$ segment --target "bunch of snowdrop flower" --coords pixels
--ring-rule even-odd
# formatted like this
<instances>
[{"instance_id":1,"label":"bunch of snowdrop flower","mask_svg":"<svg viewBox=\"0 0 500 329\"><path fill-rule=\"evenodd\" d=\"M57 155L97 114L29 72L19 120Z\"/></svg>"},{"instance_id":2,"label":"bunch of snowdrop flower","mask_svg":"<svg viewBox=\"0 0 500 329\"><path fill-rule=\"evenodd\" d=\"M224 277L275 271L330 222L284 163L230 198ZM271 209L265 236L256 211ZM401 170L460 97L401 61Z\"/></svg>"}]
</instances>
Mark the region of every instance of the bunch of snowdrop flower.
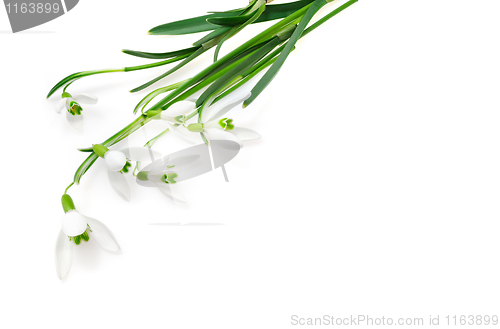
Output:
<instances>
[{"instance_id":1,"label":"bunch of snowdrop flower","mask_svg":"<svg viewBox=\"0 0 500 329\"><path fill-rule=\"evenodd\" d=\"M204 143L195 147L203 152L209 146L232 149L236 146L237 150L225 157L231 158L245 142L261 138L258 133L246 127L241 127L237 119L233 119L230 110L240 103L245 108L253 102L271 82L295 47L298 40L353 4L358 0L335 0L343 3L313 24L309 22L320 9L334 0L301 0L271 5L272 0L250 0L247 6L223 12L214 12L210 14L165 24L152 28L148 33L155 35L180 35L204 32L209 32L188 48L160 53L126 50L122 52L134 56L158 61L142 65L113 69L85 71L72 74L62 79L48 92L47 99L62 87L63 92L55 110L60 113L65 109L68 122L81 131L83 120L81 104L97 104L97 98L86 94L70 94L66 89L76 81L87 76L107 73L130 72L178 63L159 76L131 90L131 92L139 92L161 82L166 78L209 50L214 48L213 63L190 78L175 83L162 86L150 92L135 106L133 113L140 115L129 124L102 142L78 151L90 153L77 170L72 183L67 187L62 198L62 204L65 213L56 246L56 267L58 276L61 280L66 278L70 268L74 246L94 239L104 250L115 251L121 249L111 232L103 223L79 213L67 192L69 188L80 183L81 179L98 159L104 161L112 189L125 201L130 201L131 189L126 175L134 175L139 185L158 187L163 194L173 201L183 201L172 194L170 187L183 180L200 174L192 167L197 163L203 163L198 156L161 157L160 152L152 149L153 143L170 131L186 141ZM134 147L117 150L113 146L154 120L164 120L170 127L140 147ZM220 49L228 39L235 36L248 25L271 20L279 21L219 58ZM264 73L249 93L239 96L234 92L260 74ZM142 162L149 163L142 169Z\"/></svg>"}]
</instances>

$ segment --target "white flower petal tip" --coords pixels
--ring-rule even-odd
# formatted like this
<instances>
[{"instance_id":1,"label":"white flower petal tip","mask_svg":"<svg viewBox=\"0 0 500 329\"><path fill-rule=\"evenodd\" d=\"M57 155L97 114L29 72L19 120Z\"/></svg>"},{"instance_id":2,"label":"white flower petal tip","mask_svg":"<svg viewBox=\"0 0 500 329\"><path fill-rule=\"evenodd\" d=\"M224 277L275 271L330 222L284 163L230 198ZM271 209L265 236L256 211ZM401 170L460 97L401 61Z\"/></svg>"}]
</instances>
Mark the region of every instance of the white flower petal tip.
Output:
<instances>
[{"instance_id":1,"label":"white flower petal tip","mask_svg":"<svg viewBox=\"0 0 500 329\"><path fill-rule=\"evenodd\" d=\"M114 171L108 170L108 176L110 184L116 193L123 199L128 202L130 201L131 197L131 191L128 183L126 179L125 175L118 171Z\"/></svg>"},{"instance_id":2,"label":"white flower petal tip","mask_svg":"<svg viewBox=\"0 0 500 329\"><path fill-rule=\"evenodd\" d=\"M206 123L212 120L216 120L223 116L237 105L243 102L251 96L251 93L247 93L247 94L231 96L230 98L222 100L205 108L202 113L202 121Z\"/></svg>"},{"instance_id":3,"label":"white flower petal tip","mask_svg":"<svg viewBox=\"0 0 500 329\"><path fill-rule=\"evenodd\" d=\"M94 96L86 94L78 94L73 97L74 100L79 103L84 104L94 105L95 104L98 102L98 98Z\"/></svg>"},{"instance_id":4,"label":"white flower petal tip","mask_svg":"<svg viewBox=\"0 0 500 329\"><path fill-rule=\"evenodd\" d=\"M158 188L162 194L172 201L177 202L183 204L187 204L187 200L179 193L175 193L175 197L171 187L171 186L168 185L163 183L155 183L155 184Z\"/></svg>"},{"instance_id":5,"label":"white flower petal tip","mask_svg":"<svg viewBox=\"0 0 500 329\"><path fill-rule=\"evenodd\" d=\"M170 131L177 137L191 144L195 144L200 142L201 140L199 134L194 134L188 131L185 127L181 126L177 127L170 125Z\"/></svg>"},{"instance_id":6,"label":"white flower petal tip","mask_svg":"<svg viewBox=\"0 0 500 329\"><path fill-rule=\"evenodd\" d=\"M65 213L63 218L62 225L62 230L67 237L71 237L80 235L84 233L87 228L87 223L85 218L76 211L72 210Z\"/></svg>"},{"instance_id":7,"label":"white flower petal tip","mask_svg":"<svg viewBox=\"0 0 500 329\"><path fill-rule=\"evenodd\" d=\"M260 139L263 137L260 134L255 131L251 129L239 127L236 127L229 131L236 136L236 137L242 141L248 141Z\"/></svg>"},{"instance_id":8,"label":"white flower petal tip","mask_svg":"<svg viewBox=\"0 0 500 329\"><path fill-rule=\"evenodd\" d=\"M108 170L113 171L117 171L115 172L122 170L125 165L127 161L126 157L124 153L120 151L109 151L104 154L104 156L105 162L108 169Z\"/></svg>"},{"instance_id":9,"label":"white flower petal tip","mask_svg":"<svg viewBox=\"0 0 500 329\"><path fill-rule=\"evenodd\" d=\"M90 228L90 232L89 233L90 239L94 239L98 243L100 247L107 251L116 252L121 250L121 249L116 239L110 230L101 222L95 219L88 217L86 217L88 223Z\"/></svg>"},{"instance_id":10,"label":"white flower petal tip","mask_svg":"<svg viewBox=\"0 0 500 329\"><path fill-rule=\"evenodd\" d=\"M173 104L166 110L162 112L164 112L170 116L174 117L178 115L181 115L189 113L194 111L196 107L195 103L190 101L184 100L185 101L180 101Z\"/></svg>"},{"instance_id":11,"label":"white flower petal tip","mask_svg":"<svg viewBox=\"0 0 500 329\"><path fill-rule=\"evenodd\" d=\"M65 98L62 98L57 104L55 108L56 113L60 114L62 111L62 110L66 108L67 100L69 99Z\"/></svg>"},{"instance_id":12,"label":"white flower petal tip","mask_svg":"<svg viewBox=\"0 0 500 329\"><path fill-rule=\"evenodd\" d=\"M147 147L132 147L120 150L129 160L136 161L153 161L158 158L161 157L161 153L157 151Z\"/></svg>"},{"instance_id":13,"label":"white flower petal tip","mask_svg":"<svg viewBox=\"0 0 500 329\"><path fill-rule=\"evenodd\" d=\"M72 243L67 235L61 230L57 238L55 252L55 256L56 270L58 278L62 281L66 278L68 274L71 267L72 261L72 257L73 247Z\"/></svg>"},{"instance_id":14,"label":"white flower petal tip","mask_svg":"<svg viewBox=\"0 0 500 329\"><path fill-rule=\"evenodd\" d=\"M76 129L80 131L83 129L83 116L81 115L73 115L68 112L66 112L66 116L67 120L70 124L72 126Z\"/></svg>"},{"instance_id":15,"label":"white flower petal tip","mask_svg":"<svg viewBox=\"0 0 500 329\"><path fill-rule=\"evenodd\" d=\"M205 129L205 133L211 141L212 140L227 140L235 142L242 146L242 141L236 136L231 133L230 132L215 128L207 128L209 129Z\"/></svg>"}]
</instances>

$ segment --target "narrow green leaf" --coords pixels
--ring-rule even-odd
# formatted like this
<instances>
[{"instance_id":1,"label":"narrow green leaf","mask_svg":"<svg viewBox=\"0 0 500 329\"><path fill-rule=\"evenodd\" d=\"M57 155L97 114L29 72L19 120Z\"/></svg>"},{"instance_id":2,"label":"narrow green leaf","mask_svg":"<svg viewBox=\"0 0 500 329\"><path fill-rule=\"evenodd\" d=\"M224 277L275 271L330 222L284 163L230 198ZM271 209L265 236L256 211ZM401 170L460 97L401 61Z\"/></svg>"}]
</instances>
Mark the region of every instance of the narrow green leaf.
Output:
<instances>
[{"instance_id":1,"label":"narrow green leaf","mask_svg":"<svg viewBox=\"0 0 500 329\"><path fill-rule=\"evenodd\" d=\"M215 25L228 26L234 26L243 24L249 20L254 15L253 11L252 13L240 16L226 17L219 17L209 18L208 17L207 22Z\"/></svg>"},{"instance_id":2,"label":"narrow green leaf","mask_svg":"<svg viewBox=\"0 0 500 329\"><path fill-rule=\"evenodd\" d=\"M193 46L199 46L216 38L225 33L231 29L231 27L219 27L213 31L202 38L193 43Z\"/></svg>"},{"instance_id":3,"label":"narrow green leaf","mask_svg":"<svg viewBox=\"0 0 500 329\"><path fill-rule=\"evenodd\" d=\"M266 5L266 9L264 13L257 19L255 23L258 23L278 19L286 17L298 10L309 4L315 0L301 0L293 2L280 4L272 4Z\"/></svg>"},{"instance_id":4,"label":"narrow green leaf","mask_svg":"<svg viewBox=\"0 0 500 329\"><path fill-rule=\"evenodd\" d=\"M243 107L247 106L253 102L274 78L282 66L298 40L309 22L316 13L320 9L326 4L325 0L315 0L315 2L310 6L306 12L281 53L275 62L264 75L254 87L251 92L251 96L243 102Z\"/></svg>"},{"instance_id":5,"label":"narrow green leaf","mask_svg":"<svg viewBox=\"0 0 500 329\"><path fill-rule=\"evenodd\" d=\"M226 17L233 17L250 7L249 5L242 10L220 12L169 23L158 26L150 30L148 34L159 35L180 35L208 31L217 29L220 25L215 25L207 22L207 19ZM253 23L257 23L269 21L286 17L313 2L315 0L301 0L288 3L280 4L272 4L266 5L266 11Z\"/></svg>"},{"instance_id":6,"label":"narrow green leaf","mask_svg":"<svg viewBox=\"0 0 500 329\"><path fill-rule=\"evenodd\" d=\"M213 30L219 26L208 23L207 20L208 18L219 17L228 17L236 15L233 11L232 13L221 13L205 15L188 19L173 22L157 26L151 29L148 33L154 35L181 35Z\"/></svg>"},{"instance_id":7,"label":"narrow green leaf","mask_svg":"<svg viewBox=\"0 0 500 329\"><path fill-rule=\"evenodd\" d=\"M165 59L180 56L187 54L190 54L196 51L199 47L191 47L184 49L170 52L160 53L156 53L137 51L125 49L121 51L126 54L134 56L143 58L156 59Z\"/></svg>"},{"instance_id":8,"label":"narrow green leaf","mask_svg":"<svg viewBox=\"0 0 500 329\"><path fill-rule=\"evenodd\" d=\"M180 82L164 87L157 89L153 91L147 95L138 103L134 109L133 113L136 114L138 110L142 108L142 110L156 97L161 94L175 89L177 88L189 80L190 79L187 79Z\"/></svg>"},{"instance_id":9,"label":"narrow green leaf","mask_svg":"<svg viewBox=\"0 0 500 329\"><path fill-rule=\"evenodd\" d=\"M159 76L140 86L131 90L132 93L137 92L146 88L166 77L171 74L175 72L196 58L208 50L201 47L180 63L173 68Z\"/></svg>"},{"instance_id":10,"label":"narrow green leaf","mask_svg":"<svg viewBox=\"0 0 500 329\"><path fill-rule=\"evenodd\" d=\"M251 55L239 64L229 71L223 76L216 81L197 99L196 106L201 106L207 99L216 94L218 90L236 77L241 74L260 60L270 52L283 41L278 38L279 37L275 37L272 39L259 49L254 51Z\"/></svg>"},{"instance_id":11,"label":"narrow green leaf","mask_svg":"<svg viewBox=\"0 0 500 329\"><path fill-rule=\"evenodd\" d=\"M235 35L243 29L248 25L254 22L264 11L266 7L265 2L265 0L260 0L256 2L256 6L257 5L261 4L253 13L249 18L239 26L236 26L231 29L222 39L217 45L217 46L214 53L214 62L216 62L218 57L219 52L222 46L226 40Z\"/></svg>"}]
</instances>

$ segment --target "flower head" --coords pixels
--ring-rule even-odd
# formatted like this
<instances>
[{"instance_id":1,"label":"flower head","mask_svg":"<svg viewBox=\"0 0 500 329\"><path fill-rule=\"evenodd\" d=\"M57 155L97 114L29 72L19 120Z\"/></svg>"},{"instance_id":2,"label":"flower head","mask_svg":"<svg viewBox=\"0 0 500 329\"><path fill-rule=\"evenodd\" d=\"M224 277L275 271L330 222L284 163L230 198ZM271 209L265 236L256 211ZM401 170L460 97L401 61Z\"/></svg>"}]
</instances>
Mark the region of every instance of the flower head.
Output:
<instances>
[{"instance_id":1,"label":"flower head","mask_svg":"<svg viewBox=\"0 0 500 329\"><path fill-rule=\"evenodd\" d=\"M65 194L62 197L62 203L65 214L62 221L62 227L58 236L55 251L56 269L58 277L62 280L66 278L71 266L74 245L80 245L82 240L85 241L94 240L104 249L110 251L117 251L121 249L112 233L104 224L97 220L83 215L76 211L73 201L69 195Z\"/></svg>"},{"instance_id":2,"label":"flower head","mask_svg":"<svg viewBox=\"0 0 500 329\"><path fill-rule=\"evenodd\" d=\"M247 94L242 97L234 97L228 100L224 99L214 104L210 102L203 107L201 114L201 122L187 125L187 129L192 132L203 132L209 140L226 140L233 141L241 145L242 145L244 141L248 141L261 138L260 134L251 129L240 127L235 124L232 119L226 116L227 113L237 105L245 101L251 94Z\"/></svg>"},{"instance_id":3,"label":"flower head","mask_svg":"<svg viewBox=\"0 0 500 329\"><path fill-rule=\"evenodd\" d=\"M146 161L160 156L157 152L145 147L134 147L117 150L110 150L106 147L100 144L94 144L93 147L94 152L101 157L104 158L107 169L110 184L117 194L125 200L130 202L130 196L131 194L129 185L124 175L128 172L131 166L130 161Z\"/></svg>"},{"instance_id":4,"label":"flower head","mask_svg":"<svg viewBox=\"0 0 500 329\"><path fill-rule=\"evenodd\" d=\"M80 94L73 96L67 92L63 92L62 98L57 105L55 111L60 114L63 109L67 110L66 116L69 123L78 130L82 130L83 121L82 112L83 110L80 104L97 104L97 98L93 96L85 94Z\"/></svg>"}]
</instances>

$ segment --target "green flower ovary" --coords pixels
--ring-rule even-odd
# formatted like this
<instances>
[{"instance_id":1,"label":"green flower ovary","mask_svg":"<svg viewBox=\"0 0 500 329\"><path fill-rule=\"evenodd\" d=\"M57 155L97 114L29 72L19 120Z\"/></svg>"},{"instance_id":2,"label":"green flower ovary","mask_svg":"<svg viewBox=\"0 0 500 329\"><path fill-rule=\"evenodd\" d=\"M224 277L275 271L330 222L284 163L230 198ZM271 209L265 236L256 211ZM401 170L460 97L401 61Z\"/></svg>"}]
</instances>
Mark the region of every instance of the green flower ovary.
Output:
<instances>
[{"instance_id":1,"label":"green flower ovary","mask_svg":"<svg viewBox=\"0 0 500 329\"><path fill-rule=\"evenodd\" d=\"M81 111L83 110L80 105L76 102L75 101L71 101L69 107L68 112L73 115L81 115Z\"/></svg>"},{"instance_id":2,"label":"green flower ovary","mask_svg":"<svg viewBox=\"0 0 500 329\"><path fill-rule=\"evenodd\" d=\"M167 184L174 184L176 183L175 178L179 176L175 173L169 173L167 174L166 174L161 177L161 181Z\"/></svg>"},{"instance_id":3,"label":"green flower ovary","mask_svg":"<svg viewBox=\"0 0 500 329\"><path fill-rule=\"evenodd\" d=\"M76 245L79 245L82 240L87 242L88 240L89 242L89 236L88 231L93 232L89 229L91 228L87 225L87 229L80 235L72 237L69 237L69 239L73 241Z\"/></svg>"},{"instance_id":4,"label":"green flower ovary","mask_svg":"<svg viewBox=\"0 0 500 329\"><path fill-rule=\"evenodd\" d=\"M224 118L218 121L219 125L224 129L222 130L230 130L234 129L234 125L232 124L233 120L228 118Z\"/></svg>"}]
</instances>

